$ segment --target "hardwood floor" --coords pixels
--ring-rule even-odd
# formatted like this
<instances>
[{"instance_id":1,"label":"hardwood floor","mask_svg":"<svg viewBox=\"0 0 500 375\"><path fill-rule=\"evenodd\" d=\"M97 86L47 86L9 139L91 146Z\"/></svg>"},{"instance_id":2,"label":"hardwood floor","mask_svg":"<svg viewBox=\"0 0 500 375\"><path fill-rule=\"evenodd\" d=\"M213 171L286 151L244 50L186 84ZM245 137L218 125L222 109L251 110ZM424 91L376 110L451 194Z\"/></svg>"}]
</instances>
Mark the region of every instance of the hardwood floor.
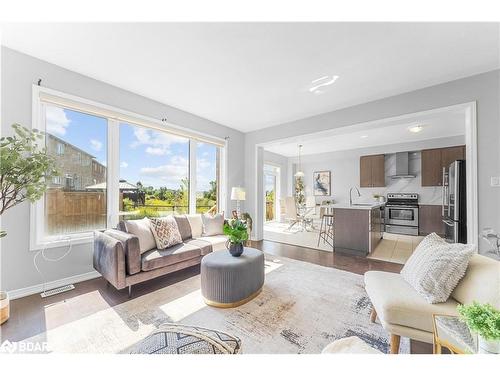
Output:
<instances>
[{"instance_id":1,"label":"hardwood floor","mask_svg":"<svg viewBox=\"0 0 500 375\"><path fill-rule=\"evenodd\" d=\"M0 327L0 342L6 340L19 341L68 323L120 304L128 300L127 289L119 291L110 285L102 278L98 278L75 284L75 289L65 293L42 299L39 294L29 296L11 301L11 318ZM369 270L378 270L392 272L399 272L403 265L348 255L339 254L268 241L253 241L252 246L273 255L295 259L329 267L340 269L359 274L363 274ZM199 274L199 265L175 273L133 286L132 299ZM432 353L432 346L425 343L411 341L411 353Z\"/></svg>"}]
</instances>

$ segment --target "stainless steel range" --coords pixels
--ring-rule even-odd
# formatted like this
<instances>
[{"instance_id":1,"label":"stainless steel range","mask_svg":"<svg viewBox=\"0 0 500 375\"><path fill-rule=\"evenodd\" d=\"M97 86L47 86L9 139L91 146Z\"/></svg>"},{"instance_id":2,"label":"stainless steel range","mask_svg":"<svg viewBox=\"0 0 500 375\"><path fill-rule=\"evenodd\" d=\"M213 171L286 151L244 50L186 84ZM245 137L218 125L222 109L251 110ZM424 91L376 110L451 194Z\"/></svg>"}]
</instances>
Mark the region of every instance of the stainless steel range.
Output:
<instances>
[{"instance_id":1,"label":"stainless steel range","mask_svg":"<svg viewBox=\"0 0 500 375\"><path fill-rule=\"evenodd\" d=\"M385 207L385 231L391 233L414 235L419 235L419 217L418 194L412 193L387 193L387 201Z\"/></svg>"}]
</instances>

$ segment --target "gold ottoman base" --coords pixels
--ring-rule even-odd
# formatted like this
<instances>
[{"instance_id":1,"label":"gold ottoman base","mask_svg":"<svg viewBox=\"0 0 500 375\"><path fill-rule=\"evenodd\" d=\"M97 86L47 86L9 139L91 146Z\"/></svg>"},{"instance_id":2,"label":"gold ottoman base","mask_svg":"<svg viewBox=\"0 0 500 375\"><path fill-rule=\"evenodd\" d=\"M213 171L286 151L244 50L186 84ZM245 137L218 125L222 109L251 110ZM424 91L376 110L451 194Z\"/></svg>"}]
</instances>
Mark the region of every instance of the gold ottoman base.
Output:
<instances>
[{"instance_id":1,"label":"gold ottoman base","mask_svg":"<svg viewBox=\"0 0 500 375\"><path fill-rule=\"evenodd\" d=\"M257 291L253 293L249 296L239 301L228 303L222 303L209 300L205 298L204 299L205 303L210 306L218 308L232 308L240 306L248 302L254 298L258 295L259 295L262 290L262 288Z\"/></svg>"}]
</instances>

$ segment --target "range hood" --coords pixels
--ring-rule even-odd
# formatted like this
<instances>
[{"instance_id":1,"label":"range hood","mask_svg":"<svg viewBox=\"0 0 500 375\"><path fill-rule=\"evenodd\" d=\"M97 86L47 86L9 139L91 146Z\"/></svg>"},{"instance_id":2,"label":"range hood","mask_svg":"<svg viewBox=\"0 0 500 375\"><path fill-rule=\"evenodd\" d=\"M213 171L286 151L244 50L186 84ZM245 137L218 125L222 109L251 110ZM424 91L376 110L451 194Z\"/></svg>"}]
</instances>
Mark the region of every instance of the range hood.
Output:
<instances>
[{"instance_id":1,"label":"range hood","mask_svg":"<svg viewBox=\"0 0 500 375\"><path fill-rule=\"evenodd\" d=\"M411 178L415 178L416 176L409 173L409 153L407 152L400 152L396 153L396 172L394 175L390 176L392 179Z\"/></svg>"}]
</instances>

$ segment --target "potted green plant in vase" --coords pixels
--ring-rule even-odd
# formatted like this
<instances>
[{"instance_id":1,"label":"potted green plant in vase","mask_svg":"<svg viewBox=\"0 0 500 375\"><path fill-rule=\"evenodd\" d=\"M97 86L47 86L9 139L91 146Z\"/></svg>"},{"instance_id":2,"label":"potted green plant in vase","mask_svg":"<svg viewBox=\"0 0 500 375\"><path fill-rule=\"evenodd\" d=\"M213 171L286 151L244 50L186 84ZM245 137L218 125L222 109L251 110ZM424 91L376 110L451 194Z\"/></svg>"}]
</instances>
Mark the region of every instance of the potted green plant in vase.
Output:
<instances>
[{"instance_id":1,"label":"potted green plant in vase","mask_svg":"<svg viewBox=\"0 0 500 375\"><path fill-rule=\"evenodd\" d=\"M498 354L500 353L500 311L489 304L481 304L474 301L472 304L466 305L460 305L457 309L461 318L468 326L470 330L476 332L478 335L478 344L480 349L486 352Z\"/></svg>"},{"instance_id":2,"label":"potted green plant in vase","mask_svg":"<svg viewBox=\"0 0 500 375\"><path fill-rule=\"evenodd\" d=\"M223 233L228 236L228 241L226 242L226 246L233 257L239 257L243 253L244 249L243 243L248 239L248 233L246 224L242 221L238 219L229 220L224 224Z\"/></svg>"},{"instance_id":3,"label":"potted green plant in vase","mask_svg":"<svg viewBox=\"0 0 500 375\"><path fill-rule=\"evenodd\" d=\"M42 197L46 189L45 179L49 179L57 175L58 173L55 167L55 159L47 154L45 148L41 147L38 143L43 138L43 134L35 130L30 130L18 124L11 125L15 133L11 136L0 138L0 215L2 215L9 209L25 201L35 202ZM9 295L4 291L0 291L0 324L6 321L9 317ZM8 233L0 230L0 238L5 237Z\"/></svg>"}]
</instances>

